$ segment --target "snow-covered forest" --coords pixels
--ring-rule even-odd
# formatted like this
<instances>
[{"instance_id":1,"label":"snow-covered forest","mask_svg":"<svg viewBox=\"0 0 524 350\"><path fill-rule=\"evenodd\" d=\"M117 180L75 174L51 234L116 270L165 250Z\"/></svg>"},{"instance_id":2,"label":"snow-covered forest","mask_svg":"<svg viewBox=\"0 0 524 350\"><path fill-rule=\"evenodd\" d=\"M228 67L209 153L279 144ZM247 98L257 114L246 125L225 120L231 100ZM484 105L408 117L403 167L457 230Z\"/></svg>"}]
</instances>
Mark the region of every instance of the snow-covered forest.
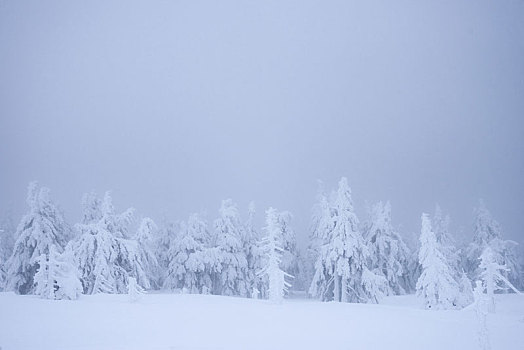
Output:
<instances>
[{"instance_id":1,"label":"snow-covered forest","mask_svg":"<svg viewBox=\"0 0 524 350\"><path fill-rule=\"evenodd\" d=\"M302 250L298 248L292 213L271 208L258 213L253 202L242 212L231 199L222 200L216 219L209 222L205 214L195 213L181 221L155 223L150 217L141 217L135 209L115 209L110 191L101 196L87 192L82 199L82 216L77 223L68 222L47 188L30 182L27 193L27 212L15 226L12 216L3 218L1 232L1 280L0 307L10 319L0 319L0 332L11 346L37 347L63 349L81 345L89 348L165 348L166 344L176 344L181 348L206 347L215 348L227 343L230 349L303 347L315 348L324 343L338 348L344 343L345 323L358 321L359 336L352 336L350 342L364 347L419 348L492 348L512 348L516 317L524 311L522 257L515 242L504 239L501 227L481 201L475 210L469 243L457 244L450 226L450 217L437 204L433 214L422 213L419 242L406 242L392 219L391 202L379 202L370 207L368 216L360 220L356 214L348 181L343 177L332 191L319 190L312 212L309 244ZM56 314L61 329L70 318L82 317L90 320L103 313L105 321L92 323L87 327L72 327L66 334L46 323L35 325L25 320L8 322L32 313L36 320L48 313ZM194 319L188 324L175 321L176 328L186 330L184 336L170 337L167 320L178 314ZM435 327L429 338L414 337L408 347L399 335L429 326ZM246 343L243 337L257 340L259 329L276 334L283 328L289 328L288 337L273 336ZM110 329L125 329L139 335L134 342L120 339ZM23 322L36 337L17 338L20 329L8 329ZM295 333L299 329L310 329L314 317L324 317L328 322L313 327L307 335ZM213 342L199 336L201 327L217 331ZM244 336L235 340L226 336L228 327L238 329ZM374 308L348 309L343 304L378 304ZM387 321L391 316L401 323L394 327L385 321L370 321L376 318ZM237 318L226 315L230 310L250 324L238 324ZM374 326L381 334L375 341L368 337ZM256 215L263 215L264 227L255 226ZM318 307L328 300L339 309ZM34 304L41 299L52 299L52 304ZM134 322L117 316L124 311ZM86 340L84 331L99 335ZM161 323L142 324L152 317ZM65 310L58 306L65 299L68 303ZM268 309L265 305L278 305L280 309ZM257 298L248 305L239 301ZM438 314L441 309L455 314ZM497 321L498 329L488 323ZM48 343L57 336L60 341ZM220 295L227 299L211 299ZM448 336L436 337L444 331ZM427 313L410 315L413 311Z\"/></svg>"},{"instance_id":2,"label":"snow-covered forest","mask_svg":"<svg viewBox=\"0 0 524 350\"><path fill-rule=\"evenodd\" d=\"M182 221L156 223L148 217L139 217L135 209L118 210L114 207L110 191L100 197L93 193L86 193L82 200L83 215L78 223L68 223L47 189L35 182L29 184L27 196L27 212L17 226L5 224L1 232L1 289L19 294L34 294L46 299L77 299L82 294L127 294L136 291L159 291L189 294L206 294L267 299L277 302L294 293L305 292L309 297L323 301L362 303L379 303L384 296L416 293L424 307L430 309L462 309L474 301L473 289L477 282L490 300L490 309L494 308L494 293L518 293L523 287L523 260L516 242L505 240L500 226L481 200L476 208L469 243L458 245L450 228L450 217L436 204L434 214L422 213L419 244L407 244L392 220L392 206L390 202L378 202L370 208L368 216L360 220L355 213L351 190L345 177L332 192L319 191L313 211L309 244L305 250L298 249L291 213L270 208L257 214L265 216L265 227L255 227L256 206L252 202L242 217L241 211L231 199L222 200L217 217L209 222L203 214L195 213ZM13 222L9 217L4 222Z\"/></svg>"},{"instance_id":3,"label":"snow-covered forest","mask_svg":"<svg viewBox=\"0 0 524 350\"><path fill-rule=\"evenodd\" d=\"M520 349L524 343L524 80L524 0L408 0L114 1L0 0L0 350L287 350L291 349L478 350Z\"/></svg>"}]
</instances>

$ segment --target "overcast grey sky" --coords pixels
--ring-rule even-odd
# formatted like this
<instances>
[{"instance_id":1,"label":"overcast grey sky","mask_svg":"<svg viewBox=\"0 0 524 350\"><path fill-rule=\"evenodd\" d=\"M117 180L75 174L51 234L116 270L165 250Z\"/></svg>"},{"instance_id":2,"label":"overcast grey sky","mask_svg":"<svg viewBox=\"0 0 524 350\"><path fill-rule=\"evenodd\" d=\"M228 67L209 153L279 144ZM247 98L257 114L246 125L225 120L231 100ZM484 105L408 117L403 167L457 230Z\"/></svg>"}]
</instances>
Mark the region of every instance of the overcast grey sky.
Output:
<instances>
[{"instance_id":1,"label":"overcast grey sky","mask_svg":"<svg viewBox=\"0 0 524 350\"><path fill-rule=\"evenodd\" d=\"M206 209L213 220L221 199L231 197L244 209L253 198L260 212L269 205L294 212L298 235L306 236L319 178L331 189L342 175L349 178L358 212L363 220L365 201L391 200L395 224L410 232L419 231L421 211L433 211L435 201L451 215L454 229L470 234L474 208L481 197L503 227L506 236L524 243L522 205L524 193L524 0L484 1L338 1L270 1L0 1L0 212L11 205L18 219L25 209L26 183L36 179L49 188L71 223L80 219L80 200L83 192L112 190L117 208L133 206L143 215L184 219L189 213Z\"/></svg>"}]
</instances>

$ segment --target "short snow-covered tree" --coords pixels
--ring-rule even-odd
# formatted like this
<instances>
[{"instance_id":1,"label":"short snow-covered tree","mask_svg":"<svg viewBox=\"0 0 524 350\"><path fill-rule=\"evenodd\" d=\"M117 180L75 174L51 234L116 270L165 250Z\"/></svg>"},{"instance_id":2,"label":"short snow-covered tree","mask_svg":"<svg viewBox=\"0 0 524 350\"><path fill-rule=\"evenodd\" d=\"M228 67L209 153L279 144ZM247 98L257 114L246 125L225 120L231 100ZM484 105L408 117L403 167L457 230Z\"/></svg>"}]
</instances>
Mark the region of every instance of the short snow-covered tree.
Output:
<instances>
[{"instance_id":1,"label":"short snow-covered tree","mask_svg":"<svg viewBox=\"0 0 524 350\"><path fill-rule=\"evenodd\" d=\"M43 298L59 300L64 299L72 300L77 299L82 292L82 286L75 268L71 262L71 257L66 253L59 254L54 246L50 246L48 254L43 254L36 259L38 263L39 267L34 277L35 287L35 294L39 295Z\"/></svg>"},{"instance_id":2,"label":"short snow-covered tree","mask_svg":"<svg viewBox=\"0 0 524 350\"><path fill-rule=\"evenodd\" d=\"M43 254L48 254L50 246L55 246L58 252L62 252L70 234L69 228L65 222L61 212L51 200L49 196L49 189L43 187L39 188L36 182L32 182L29 186L27 200L30 210L22 219L17 229L16 236L17 237L12 254L6 264L6 290L13 291L19 294L32 294L34 291L34 276L39 267L37 258Z\"/></svg>"},{"instance_id":3,"label":"short snow-covered tree","mask_svg":"<svg viewBox=\"0 0 524 350\"><path fill-rule=\"evenodd\" d=\"M284 228L279 217L279 213L273 208L269 208L266 212L266 225L264 229L266 233L266 237L262 240L262 248L266 256L264 267L259 273L267 276L269 284L268 289L268 296L271 301L279 303L283 300L285 294L291 285L286 279L286 277L290 278L294 277L281 270L282 258L284 251L282 244Z\"/></svg>"},{"instance_id":4,"label":"short snow-covered tree","mask_svg":"<svg viewBox=\"0 0 524 350\"><path fill-rule=\"evenodd\" d=\"M138 301L145 292L145 290L138 284L136 279L133 277L129 277L128 290L128 295L130 302L134 302Z\"/></svg>"},{"instance_id":5,"label":"short snow-covered tree","mask_svg":"<svg viewBox=\"0 0 524 350\"><path fill-rule=\"evenodd\" d=\"M419 261L422 267L422 272L417 282L416 289L418 298L423 299L425 307L429 309L447 309L454 308L458 293L459 288L445 257L441 251L432 228L430 219L428 214L422 214L422 228L420 237L421 247L419 253Z\"/></svg>"},{"instance_id":6,"label":"short snow-covered tree","mask_svg":"<svg viewBox=\"0 0 524 350\"><path fill-rule=\"evenodd\" d=\"M474 297L471 282L466 273L462 272L459 282L459 294L456 303L457 306L462 308L468 306L474 302Z\"/></svg>"},{"instance_id":7,"label":"short snow-covered tree","mask_svg":"<svg viewBox=\"0 0 524 350\"><path fill-rule=\"evenodd\" d=\"M236 295L245 297L251 294L251 290L246 282L246 278L248 266L247 257L242 245L243 229L243 225L240 219L237 207L231 199L223 200L220 210L220 216L214 223L214 230L216 250L214 258L220 262L220 269L216 272L214 288L214 294L229 295Z\"/></svg>"},{"instance_id":8,"label":"short snow-covered tree","mask_svg":"<svg viewBox=\"0 0 524 350\"><path fill-rule=\"evenodd\" d=\"M384 203L379 202L372 207L370 223L366 230L366 239L370 253L370 268L376 273L383 276L388 282L387 294L404 294L410 290L411 286L410 281L410 277L408 269L410 256L410 252L400 236L394 229L391 222L391 207L389 202Z\"/></svg>"},{"instance_id":9,"label":"short snow-covered tree","mask_svg":"<svg viewBox=\"0 0 524 350\"><path fill-rule=\"evenodd\" d=\"M78 224L79 236L66 247L74 258L74 263L79 272L85 294L106 293L127 293L128 289L129 277L134 277L142 287L147 289L151 286L145 269L137 242L133 240L126 239L129 224L132 218L133 211L129 209L120 215L115 212L110 195L107 191L101 204L102 217L97 221L86 224Z\"/></svg>"},{"instance_id":10,"label":"short snow-covered tree","mask_svg":"<svg viewBox=\"0 0 524 350\"><path fill-rule=\"evenodd\" d=\"M197 214L192 214L187 221L180 224L181 230L176 241L174 241L169 251L170 261L168 267L166 278L164 282L164 288L171 289L177 289L195 294L206 294L210 293L212 286L211 274L208 268L208 264L207 247L209 243L210 235L207 227L207 223Z\"/></svg>"},{"instance_id":11,"label":"short snow-covered tree","mask_svg":"<svg viewBox=\"0 0 524 350\"><path fill-rule=\"evenodd\" d=\"M341 302L377 302L384 293L388 283L383 277L368 270L367 262L369 258L369 252L359 228L359 222L353 208L351 192L346 179L341 178L338 189L328 210L323 211L326 216L320 219L322 246L320 246L319 253L315 266L315 274L310 289L310 294L317 296L324 300L333 300Z\"/></svg>"}]
</instances>

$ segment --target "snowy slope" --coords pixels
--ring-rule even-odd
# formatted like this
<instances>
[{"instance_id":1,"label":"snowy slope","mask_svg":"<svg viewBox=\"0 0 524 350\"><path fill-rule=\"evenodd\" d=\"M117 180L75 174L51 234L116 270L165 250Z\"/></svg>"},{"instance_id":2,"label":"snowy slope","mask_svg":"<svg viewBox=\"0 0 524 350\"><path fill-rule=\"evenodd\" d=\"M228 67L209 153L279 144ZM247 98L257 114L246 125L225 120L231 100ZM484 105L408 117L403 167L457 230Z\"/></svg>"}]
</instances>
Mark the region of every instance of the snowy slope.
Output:
<instances>
[{"instance_id":1,"label":"snowy slope","mask_svg":"<svg viewBox=\"0 0 524 350\"><path fill-rule=\"evenodd\" d=\"M77 301L59 301L43 300L33 296L20 296L9 293L0 293L0 346L2 350L21 349L57 350L68 349L289 349L478 349L475 313L471 308L460 311L427 311L419 308L417 300L412 296L387 298L382 305L323 303L305 300L287 300L281 305L271 304L267 301L215 296L158 294L145 295L139 302L131 303L126 295L101 295L83 296ZM524 295L498 295L497 313L488 317L492 349L518 349L524 341Z\"/></svg>"}]
</instances>

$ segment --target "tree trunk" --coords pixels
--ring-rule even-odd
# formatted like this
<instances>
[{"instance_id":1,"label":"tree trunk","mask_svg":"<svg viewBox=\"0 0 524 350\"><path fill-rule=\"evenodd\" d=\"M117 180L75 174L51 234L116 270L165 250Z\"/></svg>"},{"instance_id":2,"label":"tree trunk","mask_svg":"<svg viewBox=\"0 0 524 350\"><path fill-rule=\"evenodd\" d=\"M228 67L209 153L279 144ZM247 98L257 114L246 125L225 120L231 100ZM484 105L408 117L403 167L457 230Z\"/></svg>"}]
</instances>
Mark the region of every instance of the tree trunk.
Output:
<instances>
[{"instance_id":1,"label":"tree trunk","mask_svg":"<svg viewBox=\"0 0 524 350\"><path fill-rule=\"evenodd\" d=\"M340 280L340 276L336 273L336 269L335 271L334 280L334 301L339 302L341 301L340 294L341 296Z\"/></svg>"},{"instance_id":2,"label":"tree trunk","mask_svg":"<svg viewBox=\"0 0 524 350\"><path fill-rule=\"evenodd\" d=\"M349 282L347 278L343 278L342 283L342 296L341 301L347 303L349 302Z\"/></svg>"}]
</instances>

